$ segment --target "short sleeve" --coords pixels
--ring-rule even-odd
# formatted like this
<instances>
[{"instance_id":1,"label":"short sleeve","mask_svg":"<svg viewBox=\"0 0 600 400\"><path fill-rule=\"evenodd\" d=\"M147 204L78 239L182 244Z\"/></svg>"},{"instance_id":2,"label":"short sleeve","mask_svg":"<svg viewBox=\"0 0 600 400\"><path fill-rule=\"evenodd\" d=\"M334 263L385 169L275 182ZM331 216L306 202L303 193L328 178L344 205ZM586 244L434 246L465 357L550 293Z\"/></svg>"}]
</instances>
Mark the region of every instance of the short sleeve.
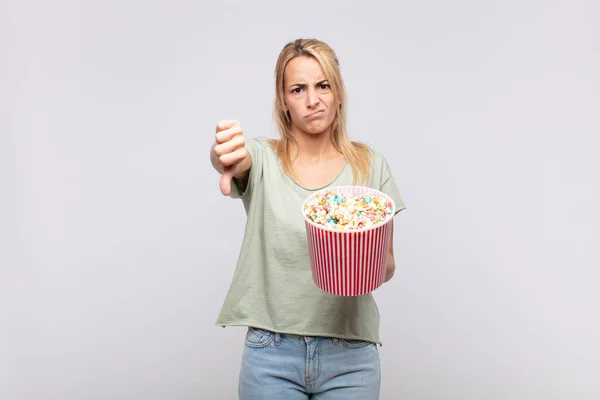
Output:
<instances>
[{"instance_id":1,"label":"short sleeve","mask_svg":"<svg viewBox=\"0 0 600 400\"><path fill-rule=\"evenodd\" d=\"M245 147L251 157L252 163L247 183L242 182L234 178L232 180L230 198L248 200L251 196L254 189L257 185L262 176L263 156L263 142L257 138L246 140Z\"/></svg>"},{"instance_id":2,"label":"short sleeve","mask_svg":"<svg viewBox=\"0 0 600 400\"><path fill-rule=\"evenodd\" d=\"M407 208L401 196L395 180L391 172L391 170L386 160L383 156L379 156L381 157L381 186L379 190L385 194L391 197L393 201L395 206L395 210L394 215Z\"/></svg>"}]
</instances>

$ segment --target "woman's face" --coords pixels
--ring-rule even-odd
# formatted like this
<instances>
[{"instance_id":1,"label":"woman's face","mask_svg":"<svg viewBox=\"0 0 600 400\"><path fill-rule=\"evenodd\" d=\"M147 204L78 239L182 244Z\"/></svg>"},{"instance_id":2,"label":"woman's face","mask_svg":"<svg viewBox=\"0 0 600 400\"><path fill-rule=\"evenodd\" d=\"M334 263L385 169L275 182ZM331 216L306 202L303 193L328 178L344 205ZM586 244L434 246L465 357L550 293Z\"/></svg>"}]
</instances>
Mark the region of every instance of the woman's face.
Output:
<instances>
[{"instance_id":1,"label":"woman's face","mask_svg":"<svg viewBox=\"0 0 600 400\"><path fill-rule=\"evenodd\" d=\"M292 125L292 131L298 131L310 134L320 134L330 130L332 123L335 119L338 103L335 99L329 83L326 79L320 64L312 57L299 56L289 61L284 72L284 105L290 113Z\"/></svg>"}]
</instances>

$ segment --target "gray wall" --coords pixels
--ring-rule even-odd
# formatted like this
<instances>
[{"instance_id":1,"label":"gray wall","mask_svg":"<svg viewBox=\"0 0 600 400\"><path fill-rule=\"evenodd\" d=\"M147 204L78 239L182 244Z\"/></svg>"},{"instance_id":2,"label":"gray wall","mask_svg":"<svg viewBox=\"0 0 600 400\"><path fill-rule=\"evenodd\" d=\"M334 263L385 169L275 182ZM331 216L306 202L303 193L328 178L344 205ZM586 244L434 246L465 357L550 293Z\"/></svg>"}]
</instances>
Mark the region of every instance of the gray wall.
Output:
<instances>
[{"instance_id":1,"label":"gray wall","mask_svg":"<svg viewBox=\"0 0 600 400\"><path fill-rule=\"evenodd\" d=\"M218 119L239 118L248 137L276 135L271 118L275 59L284 43L298 37L317 37L330 43L339 55L349 95L350 128L353 139L370 142L388 158L408 208L396 220L397 273L393 280L375 293L382 316L382 399L439 400L600 399L599 251L598 170L600 87L600 8L597 1L435 1L351 4L345 1L290 2L106 1L4 1L0 5L1 58L1 185L0 399L115 400L235 399L244 328L219 328L213 325L231 278L243 234L244 214L241 202L222 197L207 155Z\"/></svg>"}]
</instances>

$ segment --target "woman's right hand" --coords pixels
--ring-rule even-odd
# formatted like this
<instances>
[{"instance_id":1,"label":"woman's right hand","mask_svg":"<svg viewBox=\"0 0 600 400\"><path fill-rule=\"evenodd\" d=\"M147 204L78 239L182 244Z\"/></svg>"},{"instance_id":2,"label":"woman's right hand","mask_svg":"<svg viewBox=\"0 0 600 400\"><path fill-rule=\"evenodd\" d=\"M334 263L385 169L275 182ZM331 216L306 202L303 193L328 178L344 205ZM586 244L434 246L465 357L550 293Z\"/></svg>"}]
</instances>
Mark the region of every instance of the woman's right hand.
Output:
<instances>
[{"instance_id":1,"label":"woman's right hand","mask_svg":"<svg viewBox=\"0 0 600 400\"><path fill-rule=\"evenodd\" d=\"M224 120L217 123L215 141L211 149L211 161L213 166L221 175L219 183L220 188L223 195L228 196L231 192L231 181L234 176L236 179L245 180L248 178L249 172L251 165L251 158L245 147L245 141L242 129L239 122L235 120Z\"/></svg>"}]
</instances>

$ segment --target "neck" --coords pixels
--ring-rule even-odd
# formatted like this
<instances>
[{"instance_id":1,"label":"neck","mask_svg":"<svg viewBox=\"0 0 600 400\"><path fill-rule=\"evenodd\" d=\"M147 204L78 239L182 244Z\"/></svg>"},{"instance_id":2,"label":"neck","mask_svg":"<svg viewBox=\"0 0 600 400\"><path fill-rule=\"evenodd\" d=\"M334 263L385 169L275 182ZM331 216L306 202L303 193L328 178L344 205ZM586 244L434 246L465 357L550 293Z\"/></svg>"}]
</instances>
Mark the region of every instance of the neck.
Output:
<instances>
[{"instance_id":1,"label":"neck","mask_svg":"<svg viewBox=\"0 0 600 400\"><path fill-rule=\"evenodd\" d=\"M319 134L310 134L303 132L293 132L296 141L298 145L297 160L302 162L305 161L312 163L317 163L330 158L339 156L340 154L334 147L331 138L331 129Z\"/></svg>"}]
</instances>

